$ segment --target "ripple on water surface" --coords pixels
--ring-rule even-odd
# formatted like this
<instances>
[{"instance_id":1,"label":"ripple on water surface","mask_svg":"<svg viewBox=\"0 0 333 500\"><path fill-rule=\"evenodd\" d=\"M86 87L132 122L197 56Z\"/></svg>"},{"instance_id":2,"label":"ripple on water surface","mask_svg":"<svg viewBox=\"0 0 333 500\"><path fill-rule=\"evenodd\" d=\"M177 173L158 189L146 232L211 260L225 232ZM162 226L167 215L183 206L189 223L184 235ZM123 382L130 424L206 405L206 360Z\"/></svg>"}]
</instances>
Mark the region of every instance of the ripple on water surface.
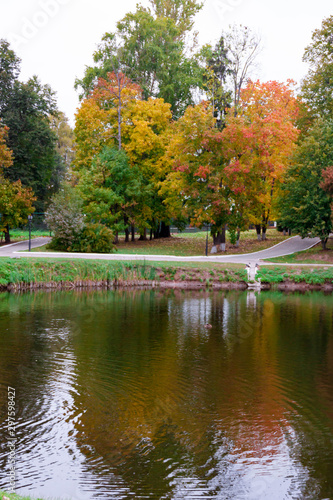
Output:
<instances>
[{"instance_id":1,"label":"ripple on water surface","mask_svg":"<svg viewBox=\"0 0 333 500\"><path fill-rule=\"evenodd\" d=\"M17 416L17 484L19 492L48 497L79 499L210 498L232 499L333 498L333 479L327 471L333 470L333 377L332 298L321 294L288 296L269 294L224 293L220 294L136 292L38 294L13 297L0 301L0 320L3 327L0 339L0 386L4 398L9 385L16 388ZM6 442L3 438L0 455L0 485L6 485L8 470ZM3 418L0 430L2 436L6 436L6 424ZM213 326L208 332L204 327L207 322Z\"/></svg>"}]
</instances>

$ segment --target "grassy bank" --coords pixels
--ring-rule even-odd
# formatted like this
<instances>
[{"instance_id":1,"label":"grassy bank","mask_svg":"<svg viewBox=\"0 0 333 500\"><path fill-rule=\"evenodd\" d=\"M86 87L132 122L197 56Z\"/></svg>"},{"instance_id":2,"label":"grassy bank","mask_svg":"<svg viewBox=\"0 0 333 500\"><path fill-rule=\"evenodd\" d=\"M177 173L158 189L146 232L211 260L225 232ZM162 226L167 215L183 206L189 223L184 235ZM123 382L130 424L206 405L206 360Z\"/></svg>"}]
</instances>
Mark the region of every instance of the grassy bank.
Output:
<instances>
[{"instance_id":1,"label":"grassy bank","mask_svg":"<svg viewBox=\"0 0 333 500\"><path fill-rule=\"evenodd\" d=\"M92 286L139 285L149 285L153 282L157 286L161 284L173 283L183 287L198 286L209 287L224 284L243 284L247 282L247 274L244 264L226 264L206 262L202 263L129 261L77 260L73 261L66 259L21 259L0 258L0 286L2 290L20 288L18 285L36 285L36 287L50 286L59 287L66 286L75 287ZM333 268L323 268L276 266L261 266L258 275L262 282L269 285L285 283L291 283L311 285L333 285Z\"/></svg>"},{"instance_id":2,"label":"grassy bank","mask_svg":"<svg viewBox=\"0 0 333 500\"><path fill-rule=\"evenodd\" d=\"M247 274L243 265L232 264L159 262L142 262L132 261L126 262L98 260L94 261L78 260L72 261L65 259L58 260L42 259L21 259L0 258L0 286L4 289L10 285L27 284L51 284L60 285L65 283L80 286L85 283L89 284L112 284L124 282L158 282L165 281L188 282L197 282L208 284L214 281L223 282L237 282L246 280Z\"/></svg>"},{"instance_id":3,"label":"grassy bank","mask_svg":"<svg viewBox=\"0 0 333 500\"><path fill-rule=\"evenodd\" d=\"M257 277L260 278L262 283L274 284L285 283L294 283L299 284L301 283L309 285L323 285L327 284L331 285L333 282L333 268L313 268L298 266L300 267L280 266L261 266L258 273Z\"/></svg>"}]
</instances>

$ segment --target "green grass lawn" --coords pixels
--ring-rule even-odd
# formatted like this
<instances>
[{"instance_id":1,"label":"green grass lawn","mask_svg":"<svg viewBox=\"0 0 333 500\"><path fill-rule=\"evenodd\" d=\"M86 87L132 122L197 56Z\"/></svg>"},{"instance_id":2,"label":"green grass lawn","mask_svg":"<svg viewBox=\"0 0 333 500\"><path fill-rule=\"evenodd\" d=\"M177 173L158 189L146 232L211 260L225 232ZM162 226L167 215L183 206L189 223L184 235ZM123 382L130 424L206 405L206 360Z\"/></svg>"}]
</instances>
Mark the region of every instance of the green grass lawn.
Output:
<instances>
[{"instance_id":1,"label":"green grass lawn","mask_svg":"<svg viewBox=\"0 0 333 500\"><path fill-rule=\"evenodd\" d=\"M167 238L149 241L139 241L137 237L135 242L125 243L124 238L120 237L120 243L116 246L118 254L149 255L195 256L204 256L206 248L206 232L199 232L195 233L185 233L173 234L171 238ZM263 242L257 240L256 230L243 231L238 249L227 241L226 251L223 255L250 253L268 248L289 238L284 236L275 229L269 229L267 233L267 240ZM51 251L44 246L33 250L34 252ZM209 237L209 255L211 250L213 242L211 237ZM227 232L227 240L229 240L229 236Z\"/></svg>"}]
</instances>

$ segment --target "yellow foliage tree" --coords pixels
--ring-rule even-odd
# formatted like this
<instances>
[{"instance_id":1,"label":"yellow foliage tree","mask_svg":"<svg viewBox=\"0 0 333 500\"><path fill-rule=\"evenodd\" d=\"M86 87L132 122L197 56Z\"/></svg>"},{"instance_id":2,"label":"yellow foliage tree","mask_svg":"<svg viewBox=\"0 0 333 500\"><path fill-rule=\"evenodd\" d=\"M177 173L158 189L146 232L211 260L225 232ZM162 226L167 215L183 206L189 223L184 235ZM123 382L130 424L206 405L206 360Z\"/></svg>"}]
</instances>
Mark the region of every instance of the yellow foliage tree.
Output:
<instances>
[{"instance_id":1,"label":"yellow foliage tree","mask_svg":"<svg viewBox=\"0 0 333 500\"><path fill-rule=\"evenodd\" d=\"M76 140L76 154L75 165L79 178L83 171L90 168L94 159L106 147L122 149L127 153L131 165L140 171L143 177L145 185L150 186L147 190L148 195L142 199L142 203L137 208L137 215L133 218L131 226L135 223L145 238L145 230L150 227L157 235L162 225L168 223L170 218L158 192L158 184L166 173L162 160L165 152L172 115L170 110L171 106L162 99L149 99L145 101L141 99L141 88L122 75L120 79L118 74L110 73L108 81L100 79L95 89L89 97L85 99L77 113L75 130Z\"/></svg>"}]
</instances>

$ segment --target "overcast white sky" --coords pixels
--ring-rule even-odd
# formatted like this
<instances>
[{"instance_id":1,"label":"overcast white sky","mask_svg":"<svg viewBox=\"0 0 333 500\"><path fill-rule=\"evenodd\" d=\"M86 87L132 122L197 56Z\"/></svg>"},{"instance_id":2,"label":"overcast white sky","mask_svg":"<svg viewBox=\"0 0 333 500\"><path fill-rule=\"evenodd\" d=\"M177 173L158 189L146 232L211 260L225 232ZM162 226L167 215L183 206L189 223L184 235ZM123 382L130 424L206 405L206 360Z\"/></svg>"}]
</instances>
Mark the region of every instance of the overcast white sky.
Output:
<instances>
[{"instance_id":1,"label":"overcast white sky","mask_svg":"<svg viewBox=\"0 0 333 500\"><path fill-rule=\"evenodd\" d=\"M59 109L65 112L73 124L78 101L77 95L73 88L75 77L82 77L85 65L92 64L92 54L104 33L114 30L116 22L130 11L135 11L137 0L13 0L1 2L0 37L12 40L13 48L22 60L21 80L25 80L36 73L43 83L48 83L57 92ZM304 48L310 43L313 30L320 27L323 19L333 14L332 0L206 0L203 10L198 14L195 27L199 34L200 43L215 43L223 30L233 23L242 24L254 29L261 34L264 48L260 58L260 68L257 76L263 81L270 80L286 81L289 77L299 82L308 69L302 62ZM143 0L139 3L147 6L150 0Z\"/></svg>"}]
</instances>

